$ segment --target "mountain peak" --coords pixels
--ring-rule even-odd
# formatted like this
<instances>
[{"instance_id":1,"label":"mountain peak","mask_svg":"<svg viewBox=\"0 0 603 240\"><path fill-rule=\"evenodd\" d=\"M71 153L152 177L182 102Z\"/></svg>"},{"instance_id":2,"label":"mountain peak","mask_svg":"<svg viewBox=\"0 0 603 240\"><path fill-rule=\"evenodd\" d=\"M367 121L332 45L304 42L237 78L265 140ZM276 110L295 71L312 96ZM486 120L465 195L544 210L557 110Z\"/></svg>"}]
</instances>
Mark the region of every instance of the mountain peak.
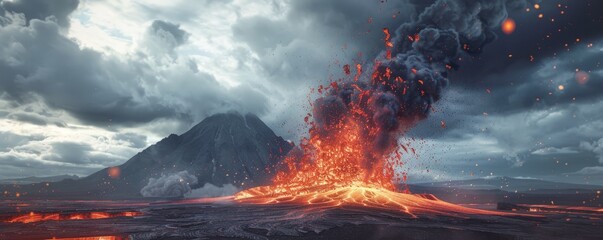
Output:
<instances>
[{"instance_id":1,"label":"mountain peak","mask_svg":"<svg viewBox=\"0 0 603 240\"><path fill-rule=\"evenodd\" d=\"M227 112L213 115L205 119L180 136L173 134L144 150L120 166L122 177L117 181L131 188L141 188L147 183L149 178L156 178L186 170L198 178L200 187L207 182L219 186L230 184L243 188L264 184L271 179L275 165L282 159L292 147L289 143L277 135L254 114L247 114L243 115L237 112ZM107 173L98 175L107 180Z\"/></svg>"}]
</instances>

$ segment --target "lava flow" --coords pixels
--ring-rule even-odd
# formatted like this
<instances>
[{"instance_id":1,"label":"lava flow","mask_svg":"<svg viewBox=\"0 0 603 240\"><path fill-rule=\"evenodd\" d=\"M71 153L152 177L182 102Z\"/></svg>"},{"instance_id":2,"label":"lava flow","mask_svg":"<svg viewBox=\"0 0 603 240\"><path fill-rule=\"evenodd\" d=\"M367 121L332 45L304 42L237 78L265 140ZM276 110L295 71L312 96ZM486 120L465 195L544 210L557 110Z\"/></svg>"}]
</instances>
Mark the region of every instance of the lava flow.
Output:
<instances>
[{"instance_id":1,"label":"lava flow","mask_svg":"<svg viewBox=\"0 0 603 240\"><path fill-rule=\"evenodd\" d=\"M45 221L53 221L76 220L104 219L110 218L123 217L133 217L142 215L142 213L133 211L126 211L124 212L96 212L74 213L69 214L51 213L38 213L30 212L29 214L18 216L8 220L5 222L12 223L29 223Z\"/></svg>"},{"instance_id":2,"label":"lava flow","mask_svg":"<svg viewBox=\"0 0 603 240\"><path fill-rule=\"evenodd\" d=\"M392 182L393 178L399 180L393 167L401 165L401 154L397 149L390 157L378 162L373 162L373 167L367 167L367 153L380 153L371 149L373 143L366 141L365 136L373 134L370 130L355 122L343 122L334 126L337 130L328 135L322 135L317 132L317 128L313 127L310 132L312 136L303 147L305 154L301 157L291 156L285 159L285 169L277 173L272 185L253 188L239 192L235 196L235 200L246 203L264 204L288 203L314 205L312 207L333 207L347 205L399 211L412 217L417 217L417 214L434 214L454 216L469 214L499 214L494 212L467 208L441 201L432 195L413 194L396 192L396 187ZM377 156L368 156L374 158Z\"/></svg>"}]
</instances>

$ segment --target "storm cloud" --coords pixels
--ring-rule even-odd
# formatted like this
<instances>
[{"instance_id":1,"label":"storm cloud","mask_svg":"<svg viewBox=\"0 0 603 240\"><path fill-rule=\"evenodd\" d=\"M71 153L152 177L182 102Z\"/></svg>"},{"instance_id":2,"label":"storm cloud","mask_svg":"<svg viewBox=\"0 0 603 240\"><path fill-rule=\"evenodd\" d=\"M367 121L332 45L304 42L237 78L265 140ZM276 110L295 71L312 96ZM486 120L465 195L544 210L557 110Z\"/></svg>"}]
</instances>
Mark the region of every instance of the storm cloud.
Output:
<instances>
[{"instance_id":1,"label":"storm cloud","mask_svg":"<svg viewBox=\"0 0 603 240\"><path fill-rule=\"evenodd\" d=\"M316 96L309 94L310 88L346 77L342 66L360 64L369 67L384 49L383 28L388 28L396 39L405 42L405 31L394 29L409 22L421 22L420 14L436 1L267 1L240 2L209 1L149 3L88 1L2 1L0 9L0 103L0 178L34 175L85 174L123 162L146 146L171 133L181 133L205 117L214 113L232 110L255 113L280 135L295 141L306 132L303 117L310 111L309 102ZM601 61L603 47L601 1L562 1L558 3L541 2L539 11L529 4L517 9L515 4L524 1L511 1L506 15L491 15L498 20L486 23L492 32L484 32L479 39L461 39L460 44L469 43L471 51L481 51L480 56L472 54L455 59L459 68L446 77L451 80L428 118L410 130L405 141L412 141L418 152L417 156L408 156L408 167L422 177L409 177L410 182L496 175L521 176L582 182L603 182L595 177L602 165L598 149L603 130L603 84ZM502 34L496 22L508 16L517 22L517 30L509 35ZM446 21L472 34L485 28L473 28L475 22L464 22ZM413 42L393 44L399 49L413 47ZM416 46L418 51L436 56L423 46ZM589 79L581 83L577 81L583 72ZM454 1L473 5L476 1Z\"/></svg>"}]
</instances>

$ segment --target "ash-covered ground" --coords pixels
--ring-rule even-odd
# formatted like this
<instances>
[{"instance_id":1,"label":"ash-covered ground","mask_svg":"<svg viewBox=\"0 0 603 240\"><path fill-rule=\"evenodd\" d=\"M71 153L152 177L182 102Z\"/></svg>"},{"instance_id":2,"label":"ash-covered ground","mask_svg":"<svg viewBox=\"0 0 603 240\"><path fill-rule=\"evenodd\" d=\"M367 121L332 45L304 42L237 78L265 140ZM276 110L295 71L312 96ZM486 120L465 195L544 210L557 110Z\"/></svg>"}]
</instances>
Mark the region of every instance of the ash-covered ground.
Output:
<instances>
[{"instance_id":1,"label":"ash-covered ground","mask_svg":"<svg viewBox=\"0 0 603 240\"><path fill-rule=\"evenodd\" d=\"M280 204L276 205L254 205L237 203L226 198L218 200L187 200L166 202L114 201L31 201L26 203L11 201L5 201L0 204L0 239L41 239L107 236L115 237L106 239L364 239L600 239L603 234L603 212L596 209L573 211L558 209L549 212L534 207L532 212L529 207L516 208L519 211L503 211L510 214L500 216L494 215L457 215L453 217L436 214L419 214L414 218L402 212L394 210L368 208L356 206L334 206ZM7 223L11 218L32 213L56 213L67 214L93 212L112 212L139 211L143 215L135 217L121 217L90 220L74 220L44 221L28 223ZM508 210L514 207L505 206Z\"/></svg>"}]
</instances>

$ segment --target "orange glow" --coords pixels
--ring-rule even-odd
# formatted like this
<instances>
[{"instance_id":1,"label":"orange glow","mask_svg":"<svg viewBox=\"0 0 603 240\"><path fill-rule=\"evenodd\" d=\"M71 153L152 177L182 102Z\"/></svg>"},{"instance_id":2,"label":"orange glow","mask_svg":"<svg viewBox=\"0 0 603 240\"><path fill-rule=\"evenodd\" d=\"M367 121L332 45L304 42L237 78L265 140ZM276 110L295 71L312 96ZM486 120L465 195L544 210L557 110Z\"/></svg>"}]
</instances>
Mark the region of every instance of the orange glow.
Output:
<instances>
[{"instance_id":1,"label":"orange glow","mask_svg":"<svg viewBox=\"0 0 603 240\"><path fill-rule=\"evenodd\" d=\"M90 237L84 237L66 238L52 238L52 240L124 240L129 238L125 238L117 236L92 236Z\"/></svg>"},{"instance_id":2,"label":"orange glow","mask_svg":"<svg viewBox=\"0 0 603 240\"><path fill-rule=\"evenodd\" d=\"M119 167L111 167L108 169L108 173L109 177L113 178L115 179L120 177L121 171Z\"/></svg>"},{"instance_id":3,"label":"orange glow","mask_svg":"<svg viewBox=\"0 0 603 240\"><path fill-rule=\"evenodd\" d=\"M38 213L30 212L29 214L15 217L5 222L12 223L29 223L47 221L73 220L82 220L99 219L103 219L121 217L133 217L143 215L139 212L128 211L124 212L98 212L76 213L70 214L48 213Z\"/></svg>"},{"instance_id":4,"label":"orange glow","mask_svg":"<svg viewBox=\"0 0 603 240\"><path fill-rule=\"evenodd\" d=\"M534 4L534 8L536 9L540 9L540 5L538 4Z\"/></svg>"},{"instance_id":5,"label":"orange glow","mask_svg":"<svg viewBox=\"0 0 603 240\"><path fill-rule=\"evenodd\" d=\"M387 59L391 59L391 48L393 47L393 43L390 41L391 37L390 33L388 28L384 28L383 31L385 35L385 40L384 38L386 50L386 57Z\"/></svg>"},{"instance_id":6,"label":"orange glow","mask_svg":"<svg viewBox=\"0 0 603 240\"><path fill-rule=\"evenodd\" d=\"M261 204L294 203L309 205L309 208L322 209L343 206L342 205L367 207L384 210L391 210L399 212L412 218L416 218L423 214L433 214L449 216L460 216L486 214L489 215L509 215L507 213L468 208L442 201L430 194L412 194L400 193L382 188L368 185L364 183L353 183L348 186L336 187L332 188L318 187L310 191L302 191L302 193L288 192L283 192L279 194L274 194L274 188L270 187L263 187L253 188L236 194L235 199L242 202Z\"/></svg>"},{"instance_id":7,"label":"orange glow","mask_svg":"<svg viewBox=\"0 0 603 240\"><path fill-rule=\"evenodd\" d=\"M508 35L513 33L514 32L516 28L516 24L514 20L509 18L505 19L507 20L504 20L501 26L502 32Z\"/></svg>"},{"instance_id":8,"label":"orange glow","mask_svg":"<svg viewBox=\"0 0 603 240\"><path fill-rule=\"evenodd\" d=\"M565 89L564 85L559 85L558 88L560 91L564 90Z\"/></svg>"}]
</instances>

